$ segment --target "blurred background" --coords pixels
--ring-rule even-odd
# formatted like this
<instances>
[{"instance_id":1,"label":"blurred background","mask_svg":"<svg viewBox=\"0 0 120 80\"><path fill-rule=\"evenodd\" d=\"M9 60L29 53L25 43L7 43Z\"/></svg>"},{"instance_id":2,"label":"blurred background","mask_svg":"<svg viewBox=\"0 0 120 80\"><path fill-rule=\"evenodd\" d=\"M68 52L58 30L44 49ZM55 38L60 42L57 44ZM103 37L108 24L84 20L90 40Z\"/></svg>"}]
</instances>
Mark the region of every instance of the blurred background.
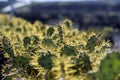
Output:
<instances>
[{"instance_id":1,"label":"blurred background","mask_svg":"<svg viewBox=\"0 0 120 80\"><path fill-rule=\"evenodd\" d=\"M66 18L71 19L73 22L74 27L76 27L80 29L84 30L92 26L92 27L96 27L100 28L105 27L111 27L117 30L109 35L110 39L115 43L116 43L118 48L120 47L120 31L119 33L120 27L120 0L0 0L0 13L2 14L6 14L6 13L11 15L11 20L13 16L15 16L23 18L31 22L32 23L34 23L35 20L40 20L42 23L47 24L54 24L58 23L62 20Z\"/></svg>"}]
</instances>

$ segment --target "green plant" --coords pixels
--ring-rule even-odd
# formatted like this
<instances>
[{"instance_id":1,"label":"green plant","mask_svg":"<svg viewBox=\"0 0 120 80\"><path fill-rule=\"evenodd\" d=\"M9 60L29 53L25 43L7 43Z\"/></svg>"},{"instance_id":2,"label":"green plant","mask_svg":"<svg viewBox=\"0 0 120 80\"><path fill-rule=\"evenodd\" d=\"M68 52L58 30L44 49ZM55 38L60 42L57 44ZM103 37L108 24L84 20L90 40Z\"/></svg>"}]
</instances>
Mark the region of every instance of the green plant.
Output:
<instances>
[{"instance_id":1,"label":"green plant","mask_svg":"<svg viewBox=\"0 0 120 80\"><path fill-rule=\"evenodd\" d=\"M101 63L99 67L99 71L95 73L89 75L92 77L96 78L95 80L97 80L97 79L102 80L119 80L119 78L120 70L119 72L120 66L120 53L110 53L112 54L108 54L101 62ZM93 80L95 79L90 79Z\"/></svg>"},{"instance_id":2,"label":"green plant","mask_svg":"<svg viewBox=\"0 0 120 80\"><path fill-rule=\"evenodd\" d=\"M18 78L26 77L29 80L57 80L61 79L68 80L85 80L87 75L89 71L97 71L99 67L100 63L101 60L106 56L108 51L110 50L110 46L111 46L110 42L105 40L102 34L98 34L92 30L89 34L87 31L80 31L77 29L73 28L72 22L68 19L65 20L54 26L44 25L41 22L37 21L33 24L20 18L15 18L14 17L12 22L4 22L6 19L10 19L8 15L0 15L0 20L2 20L0 26L1 27L0 32L3 34L8 37L10 41L8 42L13 46L11 47L13 48L9 47L7 49L2 47L0 51L5 50L9 54L8 56L10 62L3 66L2 72L5 79L11 79L15 77ZM5 43L1 42L2 46ZM4 38L4 36L3 35L0 37ZM10 51L9 52L6 50L10 49Z\"/></svg>"}]
</instances>

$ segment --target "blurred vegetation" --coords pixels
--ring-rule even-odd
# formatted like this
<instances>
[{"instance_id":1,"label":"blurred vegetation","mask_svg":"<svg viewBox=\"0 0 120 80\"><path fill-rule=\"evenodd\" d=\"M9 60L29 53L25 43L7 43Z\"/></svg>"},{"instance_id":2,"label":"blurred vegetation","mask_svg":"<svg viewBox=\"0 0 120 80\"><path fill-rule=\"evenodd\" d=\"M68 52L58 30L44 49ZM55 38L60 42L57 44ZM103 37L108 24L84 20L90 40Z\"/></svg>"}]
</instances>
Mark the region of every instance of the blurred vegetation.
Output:
<instances>
[{"instance_id":1,"label":"blurred vegetation","mask_svg":"<svg viewBox=\"0 0 120 80\"><path fill-rule=\"evenodd\" d=\"M3 59L8 59L3 62L6 64L1 64L2 68L2 75L5 80L13 80L11 79L16 78L20 79L25 78L28 80L61 80L59 79L68 80L89 80L87 76L91 73L91 71L93 76L96 71L98 76L94 75L101 80L103 80L104 76L99 72L100 71L102 66L102 70L106 69L106 74L111 72L107 72L106 66L110 64L114 64L115 72L119 67L119 63L118 65L114 63L115 60L113 60L114 56L115 55L111 56L110 61L105 58L108 53L109 52L111 47L111 42L110 44L109 40L105 40L103 32L99 32L87 30L85 31L79 30L73 27L72 20L71 22L68 18L55 25L47 25L43 24L39 21L36 21L32 24L29 22L23 19L15 17L10 21L9 18L11 17L8 15L2 15L1 13L0 18L0 48L0 54L4 56ZM119 75L112 77L111 79L115 78L119 78ZM117 59L117 63L118 63L119 59ZM107 80L111 80L106 78L105 78ZM111 28L110 30L107 31L111 31ZM101 61L101 66L100 64Z\"/></svg>"},{"instance_id":2,"label":"blurred vegetation","mask_svg":"<svg viewBox=\"0 0 120 80\"><path fill-rule=\"evenodd\" d=\"M102 80L119 80L120 78L119 74L120 75L119 67L120 69L120 53L110 53L112 54L108 54L101 62L101 65L99 67L99 71L93 74L88 75L91 76L91 80L99 80L97 79Z\"/></svg>"}]
</instances>

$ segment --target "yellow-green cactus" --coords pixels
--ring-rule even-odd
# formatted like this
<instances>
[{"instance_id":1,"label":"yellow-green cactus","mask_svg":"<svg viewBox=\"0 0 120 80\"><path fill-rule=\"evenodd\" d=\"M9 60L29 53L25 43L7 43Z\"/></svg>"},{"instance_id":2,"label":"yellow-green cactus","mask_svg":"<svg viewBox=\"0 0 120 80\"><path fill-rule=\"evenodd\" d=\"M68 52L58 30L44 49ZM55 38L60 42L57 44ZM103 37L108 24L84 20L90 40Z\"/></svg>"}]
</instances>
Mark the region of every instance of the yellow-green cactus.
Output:
<instances>
[{"instance_id":1,"label":"yellow-green cactus","mask_svg":"<svg viewBox=\"0 0 120 80\"><path fill-rule=\"evenodd\" d=\"M89 71L97 71L99 67L100 63L101 60L106 56L108 51L110 50L110 46L111 46L110 42L105 40L102 36L102 34L98 34L92 30L89 34L87 31L80 31L77 29L73 28L72 22L68 19L62 21L58 24L54 26L45 25L38 21L37 21L33 24L23 19L14 17L12 21L10 23L9 20L9 16L7 15L0 15L0 21L1 19L0 28L1 26L0 32L2 33L9 38L12 47L8 46L8 45L6 38L0 36L0 47L0 51L2 55L4 51L5 50L10 56L11 57L12 55L12 59L10 63L11 64L6 64L2 70L3 71L3 75L6 79L10 77L20 76L19 77L19 78L24 77L28 79L26 80L58 80L62 79L67 80L85 80L87 75ZM4 38L5 43L1 43L2 38L3 40ZM13 73L12 75L8 76L5 75L10 75L6 73ZM4 49L3 46L5 47L7 46L9 47ZM19 67L21 71L16 71L18 70ZM17 72L19 74L17 74L13 72ZM8 70L7 66L8 67L10 68ZM10 49L10 51L6 50Z\"/></svg>"},{"instance_id":2,"label":"yellow-green cactus","mask_svg":"<svg viewBox=\"0 0 120 80\"><path fill-rule=\"evenodd\" d=\"M7 37L1 34L0 35L0 54L8 53L9 56L12 57L14 56L14 52L11 44Z\"/></svg>"}]
</instances>

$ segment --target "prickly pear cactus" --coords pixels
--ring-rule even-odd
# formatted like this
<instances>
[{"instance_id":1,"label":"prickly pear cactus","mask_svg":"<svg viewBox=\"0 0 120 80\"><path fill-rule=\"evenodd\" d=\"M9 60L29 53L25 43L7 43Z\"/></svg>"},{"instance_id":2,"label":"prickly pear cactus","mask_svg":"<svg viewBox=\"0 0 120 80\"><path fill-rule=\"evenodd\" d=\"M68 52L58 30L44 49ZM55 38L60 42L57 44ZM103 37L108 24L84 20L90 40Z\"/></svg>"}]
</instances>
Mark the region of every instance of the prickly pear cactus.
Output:
<instances>
[{"instance_id":1,"label":"prickly pear cactus","mask_svg":"<svg viewBox=\"0 0 120 80\"><path fill-rule=\"evenodd\" d=\"M25 78L28 80L79 80L85 80L87 75L89 71L97 71L99 67L100 63L101 60L105 57L111 46L110 42L105 40L101 33L99 35L95 32L94 31L89 33L85 31L79 31L78 29L74 28L73 29L73 24L71 20L67 19L63 20L59 24L55 25L45 25L38 21L32 24L29 22L23 19L14 17L10 23L9 20L9 16L7 15L0 15L0 21L1 19L0 25L1 29L0 30L1 33L8 37L12 46L12 47L7 43L8 39L2 36L0 36L0 42L3 41L0 45L0 50L1 54L5 54L3 53L5 52L9 55L11 59L8 64L3 65L2 74L4 77L4 79L11 80L15 78L16 78L20 79Z\"/></svg>"}]
</instances>

